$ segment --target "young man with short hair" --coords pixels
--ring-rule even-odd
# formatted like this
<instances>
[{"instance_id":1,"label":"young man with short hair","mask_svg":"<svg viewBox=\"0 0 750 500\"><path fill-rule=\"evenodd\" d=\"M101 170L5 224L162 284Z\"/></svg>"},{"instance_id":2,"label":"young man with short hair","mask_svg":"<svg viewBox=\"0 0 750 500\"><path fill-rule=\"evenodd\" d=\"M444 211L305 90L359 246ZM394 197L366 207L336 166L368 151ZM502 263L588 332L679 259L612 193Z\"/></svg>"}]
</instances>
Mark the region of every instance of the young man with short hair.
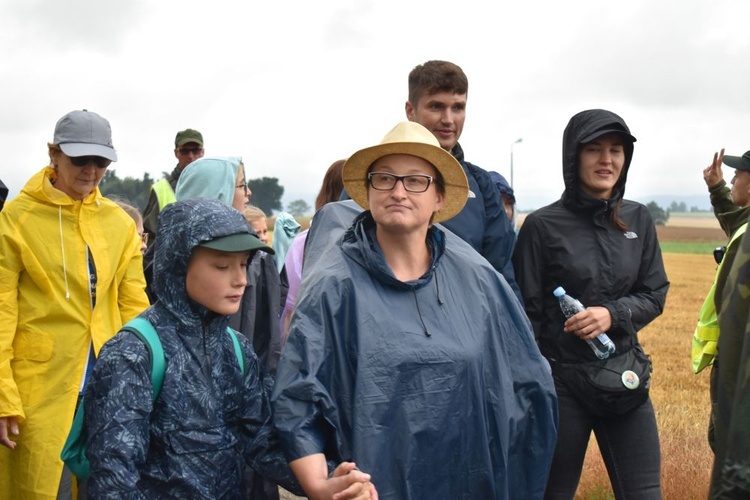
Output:
<instances>
[{"instance_id":1,"label":"young man with short hair","mask_svg":"<svg viewBox=\"0 0 750 500\"><path fill-rule=\"evenodd\" d=\"M409 95L404 107L407 118L424 126L437 138L442 148L448 151L459 161L469 182L469 198L463 210L456 216L442 224L469 244L502 274L517 296L521 300L511 261L515 239L515 234L509 220L505 215L502 199L487 171L465 160L463 150L458 142L464 127L468 89L468 80L462 69L457 65L448 61L431 60L415 67L409 74Z\"/></svg>"}]
</instances>

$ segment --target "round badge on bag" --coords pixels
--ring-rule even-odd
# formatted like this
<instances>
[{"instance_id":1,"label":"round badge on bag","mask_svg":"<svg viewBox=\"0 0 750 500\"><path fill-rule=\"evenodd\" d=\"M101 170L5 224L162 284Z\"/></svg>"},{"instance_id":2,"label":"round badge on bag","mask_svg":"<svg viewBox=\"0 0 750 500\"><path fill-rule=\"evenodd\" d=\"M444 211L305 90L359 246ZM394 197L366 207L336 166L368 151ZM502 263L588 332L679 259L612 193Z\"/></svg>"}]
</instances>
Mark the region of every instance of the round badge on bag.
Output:
<instances>
[{"instance_id":1,"label":"round badge on bag","mask_svg":"<svg viewBox=\"0 0 750 500\"><path fill-rule=\"evenodd\" d=\"M622 373L621 379L624 386L628 389L633 390L639 387L640 383L640 379L636 373L630 370L627 370Z\"/></svg>"}]
</instances>

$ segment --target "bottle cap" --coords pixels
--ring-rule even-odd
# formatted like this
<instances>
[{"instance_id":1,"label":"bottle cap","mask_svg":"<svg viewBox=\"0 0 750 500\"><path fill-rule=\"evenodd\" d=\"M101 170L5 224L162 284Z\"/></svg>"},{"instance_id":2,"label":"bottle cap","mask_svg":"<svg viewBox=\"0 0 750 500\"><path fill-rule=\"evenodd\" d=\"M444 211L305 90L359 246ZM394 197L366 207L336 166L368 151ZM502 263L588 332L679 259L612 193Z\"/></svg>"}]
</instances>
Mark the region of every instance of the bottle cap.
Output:
<instances>
[{"instance_id":1,"label":"bottle cap","mask_svg":"<svg viewBox=\"0 0 750 500\"><path fill-rule=\"evenodd\" d=\"M563 296L566 293L563 287L559 286L553 291L553 295L558 298Z\"/></svg>"}]
</instances>

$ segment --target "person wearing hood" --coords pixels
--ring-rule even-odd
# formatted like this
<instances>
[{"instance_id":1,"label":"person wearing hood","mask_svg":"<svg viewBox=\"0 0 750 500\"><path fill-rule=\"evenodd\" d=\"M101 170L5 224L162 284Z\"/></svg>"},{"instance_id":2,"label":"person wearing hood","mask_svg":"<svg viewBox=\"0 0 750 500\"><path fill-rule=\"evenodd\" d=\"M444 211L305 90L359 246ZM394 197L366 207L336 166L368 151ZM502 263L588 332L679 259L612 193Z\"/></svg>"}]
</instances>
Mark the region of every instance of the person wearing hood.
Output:
<instances>
[{"instance_id":1,"label":"person wearing hood","mask_svg":"<svg viewBox=\"0 0 750 500\"><path fill-rule=\"evenodd\" d=\"M249 339L260 361L271 376L275 375L281 348L279 318L281 307L281 295L280 280L274 263L271 258L273 251L268 254L264 252L255 252L247 268L247 283L238 311L230 316L229 325ZM178 200L199 199L199 198L216 199L243 213L252 192L247 185L243 160L239 157L204 157L193 162L184 171L177 183L175 194ZM277 485L273 481L265 479L248 466L246 480L248 491L248 498L255 500L277 500L279 496ZM257 236L249 223L250 232Z\"/></svg>"},{"instance_id":2,"label":"person wearing hood","mask_svg":"<svg viewBox=\"0 0 750 500\"><path fill-rule=\"evenodd\" d=\"M0 215L0 499L70 498L73 479L60 457L81 394L102 345L128 321L148 307L142 267L141 243L134 221L112 201L102 196L98 186L111 161L117 161L109 121L94 112L79 109L63 116L56 124L53 141L48 146L50 164L32 177L17 196L6 205Z\"/></svg>"},{"instance_id":3,"label":"person wearing hood","mask_svg":"<svg viewBox=\"0 0 750 500\"><path fill-rule=\"evenodd\" d=\"M514 230L516 229L516 200L513 188L509 184L505 177L494 171L490 171L489 175L501 196L506 216L508 217Z\"/></svg>"},{"instance_id":4,"label":"person wearing hood","mask_svg":"<svg viewBox=\"0 0 750 500\"><path fill-rule=\"evenodd\" d=\"M623 199L628 171L632 160L635 139L623 119L610 111L594 109L578 113L570 119L563 136L563 174L565 189L561 199L528 215L520 230L514 254L516 276L523 295L526 310L542 353L552 365L560 413L558 440L545 497L556 499L573 499L579 481L586 450L593 429L617 498L661 499L659 439L653 407L650 398L624 415L613 418L595 416L561 376L561 367L596 361L596 357L584 340L593 339L606 331L615 344L617 353L625 353L639 345L637 332L662 313L669 284L664 267L653 221L646 207L638 203ZM559 286L589 307L566 320L552 292Z\"/></svg>"},{"instance_id":5,"label":"person wearing hood","mask_svg":"<svg viewBox=\"0 0 750 500\"><path fill-rule=\"evenodd\" d=\"M460 163L444 148L430 131L414 121L397 124L378 145L358 151L345 162L342 181L353 201L330 203L318 210L315 221L319 233L336 239L333 244L310 239L305 250L305 274L277 375L273 396L276 423L291 466L301 485L325 479L325 459L352 460L369 473L382 498L439 499L492 499L541 498L556 438L556 403L550 371L535 343L523 309L506 280L464 240L433 225L462 211L470 188ZM338 225L350 216L353 202L364 208L340 237Z\"/></svg>"},{"instance_id":6,"label":"person wearing hood","mask_svg":"<svg viewBox=\"0 0 750 500\"><path fill-rule=\"evenodd\" d=\"M264 259L262 253L255 253L248 268L247 285L239 311L230 318L230 326L243 334L252 342L256 352L268 371L274 376L280 353L280 332L279 319L281 311L281 293L279 276L274 263ZM196 199L200 198L217 199L243 213L249 197L252 193L247 185L243 161L238 157L205 157L195 161L186 168L178 181L175 194L178 200ZM257 235L248 223L251 233ZM273 255L275 249L268 253Z\"/></svg>"},{"instance_id":7,"label":"person wearing hood","mask_svg":"<svg viewBox=\"0 0 750 500\"><path fill-rule=\"evenodd\" d=\"M154 292L159 300L139 316L149 321L159 335L166 362L163 382L157 400L153 399L150 354L144 342L125 329L104 346L84 398L88 457L91 467L89 490L90 498L245 498L244 467L245 463L294 492L301 493L288 468L273 427L269 396L270 380L247 339L237 335L243 361L240 365L231 336L227 334L230 315L237 311L246 283L246 268L252 253L259 250L272 251L254 236L242 214L218 200L196 199L172 203L161 212L155 247ZM331 498L334 492L351 487L344 498L369 498L368 474L353 470L356 464L342 464L321 489L331 488L319 498Z\"/></svg>"}]
</instances>

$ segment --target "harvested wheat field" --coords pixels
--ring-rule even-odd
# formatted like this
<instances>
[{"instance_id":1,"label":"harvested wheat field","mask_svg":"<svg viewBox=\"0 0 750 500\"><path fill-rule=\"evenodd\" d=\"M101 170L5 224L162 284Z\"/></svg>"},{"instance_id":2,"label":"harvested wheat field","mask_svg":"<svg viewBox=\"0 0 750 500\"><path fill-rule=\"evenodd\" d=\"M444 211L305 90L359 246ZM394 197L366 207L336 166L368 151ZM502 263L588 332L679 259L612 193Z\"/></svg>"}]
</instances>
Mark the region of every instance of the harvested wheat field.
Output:
<instances>
[{"instance_id":1,"label":"harvested wheat field","mask_svg":"<svg viewBox=\"0 0 750 500\"><path fill-rule=\"evenodd\" d=\"M706 499L713 457L705 439L709 412L708 384L710 367L697 375L692 374L690 362L691 340L698 312L712 281L716 266L711 255L664 254L665 265L671 283L664 314L642 331L639 336L646 352L650 354L654 365L651 394L656 411L662 451L662 482L664 499ZM577 499L601 499L614 498L608 482L606 472L596 444L592 438Z\"/></svg>"}]
</instances>

